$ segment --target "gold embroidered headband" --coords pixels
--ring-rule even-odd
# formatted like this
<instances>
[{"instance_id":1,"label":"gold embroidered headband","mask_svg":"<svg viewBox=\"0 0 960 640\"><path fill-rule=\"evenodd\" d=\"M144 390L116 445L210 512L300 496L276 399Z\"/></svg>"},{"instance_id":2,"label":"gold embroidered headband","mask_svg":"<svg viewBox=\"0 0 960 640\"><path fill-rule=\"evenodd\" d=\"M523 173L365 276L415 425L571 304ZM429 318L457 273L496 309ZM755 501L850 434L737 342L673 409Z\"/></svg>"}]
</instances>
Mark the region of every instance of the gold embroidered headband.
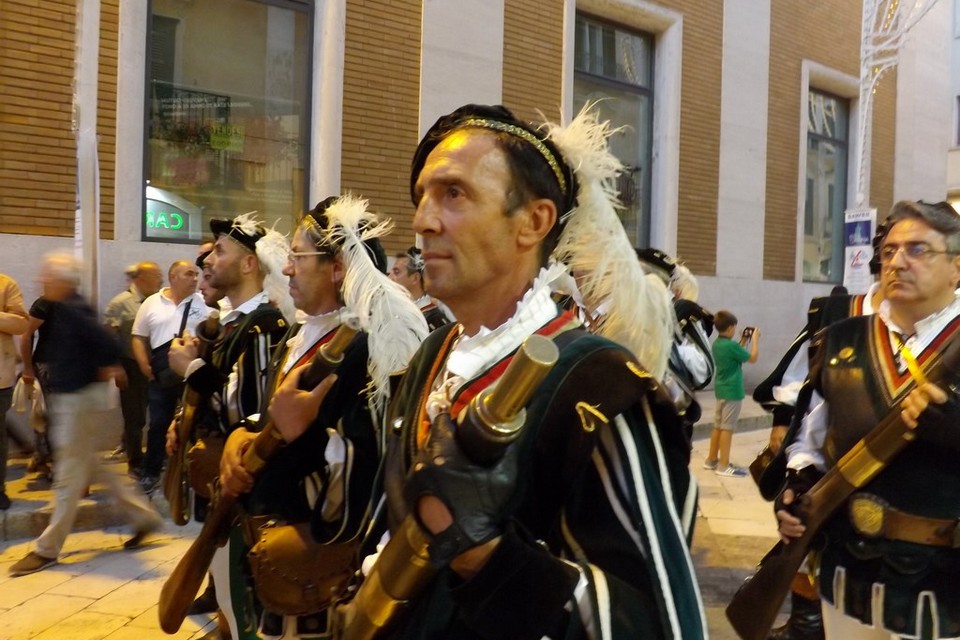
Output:
<instances>
[{"instance_id":1,"label":"gold embroidered headband","mask_svg":"<svg viewBox=\"0 0 960 640\"><path fill-rule=\"evenodd\" d=\"M529 131L518 126L493 119L479 118L469 118L458 123L458 127L465 127L469 126L483 128L510 134L527 142L539 152L553 172L564 195L568 195L567 182L557 158L543 142L543 141Z\"/></svg>"}]
</instances>

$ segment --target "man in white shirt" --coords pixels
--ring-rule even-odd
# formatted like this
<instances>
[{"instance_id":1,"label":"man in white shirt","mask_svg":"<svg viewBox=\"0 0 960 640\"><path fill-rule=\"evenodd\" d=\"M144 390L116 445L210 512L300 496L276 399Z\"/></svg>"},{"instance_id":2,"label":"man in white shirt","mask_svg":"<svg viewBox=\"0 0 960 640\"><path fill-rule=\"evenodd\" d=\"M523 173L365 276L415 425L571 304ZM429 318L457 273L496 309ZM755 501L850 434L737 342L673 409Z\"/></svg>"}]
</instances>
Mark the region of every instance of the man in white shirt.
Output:
<instances>
[{"instance_id":1,"label":"man in white shirt","mask_svg":"<svg viewBox=\"0 0 960 640\"><path fill-rule=\"evenodd\" d=\"M148 379L147 394L150 416L147 434L146 452L140 474L141 486L148 494L156 488L165 458L164 444L167 427L172 419L182 388L182 378L173 372L165 362L170 343L186 331L194 333L197 325L210 314L211 310L196 291L198 270L194 264L183 259L172 263L168 273L170 285L144 300L134 320L132 331L132 350L140 371Z\"/></svg>"}]
</instances>

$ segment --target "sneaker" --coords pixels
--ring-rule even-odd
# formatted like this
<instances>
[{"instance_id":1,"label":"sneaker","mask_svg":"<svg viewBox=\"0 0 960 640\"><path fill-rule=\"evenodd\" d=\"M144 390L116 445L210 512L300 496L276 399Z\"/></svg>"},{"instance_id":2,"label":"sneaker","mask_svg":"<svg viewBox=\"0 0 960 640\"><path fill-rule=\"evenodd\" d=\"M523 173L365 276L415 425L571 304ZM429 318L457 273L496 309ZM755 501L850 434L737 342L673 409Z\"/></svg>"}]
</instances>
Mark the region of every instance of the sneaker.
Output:
<instances>
[{"instance_id":1,"label":"sneaker","mask_svg":"<svg viewBox=\"0 0 960 640\"><path fill-rule=\"evenodd\" d=\"M715 475L726 477L743 477L747 476L747 470L729 463L725 468L715 470Z\"/></svg>"},{"instance_id":2,"label":"sneaker","mask_svg":"<svg viewBox=\"0 0 960 640\"><path fill-rule=\"evenodd\" d=\"M126 455L125 448L123 444L122 444L105 456L107 461L121 461L126 460Z\"/></svg>"},{"instance_id":3,"label":"sneaker","mask_svg":"<svg viewBox=\"0 0 960 640\"><path fill-rule=\"evenodd\" d=\"M11 500L4 491L0 491L0 510L5 511L9 509L11 505Z\"/></svg>"},{"instance_id":4,"label":"sneaker","mask_svg":"<svg viewBox=\"0 0 960 640\"><path fill-rule=\"evenodd\" d=\"M145 494L150 495L158 488L160 481L158 476L145 475L140 478L139 484L142 490Z\"/></svg>"},{"instance_id":5,"label":"sneaker","mask_svg":"<svg viewBox=\"0 0 960 640\"><path fill-rule=\"evenodd\" d=\"M702 465L703 469L710 470L716 470L718 465L718 459L711 460L705 459Z\"/></svg>"},{"instance_id":6,"label":"sneaker","mask_svg":"<svg viewBox=\"0 0 960 640\"><path fill-rule=\"evenodd\" d=\"M56 558L48 558L31 551L28 555L10 567L9 572L12 577L17 577L35 573L55 564L57 562Z\"/></svg>"}]
</instances>

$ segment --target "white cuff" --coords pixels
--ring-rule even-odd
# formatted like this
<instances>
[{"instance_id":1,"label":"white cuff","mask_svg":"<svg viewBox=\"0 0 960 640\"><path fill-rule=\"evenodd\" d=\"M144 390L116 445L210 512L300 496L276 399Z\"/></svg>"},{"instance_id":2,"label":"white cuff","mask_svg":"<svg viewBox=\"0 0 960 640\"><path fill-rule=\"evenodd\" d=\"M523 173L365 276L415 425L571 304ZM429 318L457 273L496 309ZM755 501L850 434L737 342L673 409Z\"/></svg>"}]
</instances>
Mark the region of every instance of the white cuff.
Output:
<instances>
[{"instance_id":1,"label":"white cuff","mask_svg":"<svg viewBox=\"0 0 960 640\"><path fill-rule=\"evenodd\" d=\"M190 362L186 370L184 376L185 380L191 376L195 372L205 364L205 361L201 358L197 358Z\"/></svg>"}]
</instances>

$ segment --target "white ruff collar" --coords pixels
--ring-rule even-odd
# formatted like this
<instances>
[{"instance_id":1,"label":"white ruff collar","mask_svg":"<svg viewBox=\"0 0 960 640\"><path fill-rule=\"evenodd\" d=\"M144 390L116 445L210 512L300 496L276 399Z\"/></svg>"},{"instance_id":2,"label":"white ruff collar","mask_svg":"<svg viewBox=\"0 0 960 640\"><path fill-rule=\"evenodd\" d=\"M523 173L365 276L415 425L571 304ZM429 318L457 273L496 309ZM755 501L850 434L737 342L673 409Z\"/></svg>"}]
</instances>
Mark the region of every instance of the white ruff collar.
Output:
<instances>
[{"instance_id":1,"label":"white ruff collar","mask_svg":"<svg viewBox=\"0 0 960 640\"><path fill-rule=\"evenodd\" d=\"M558 309L551 297L551 283L564 268L562 265L552 264L541 270L531 286L521 299L514 314L495 330L482 326L475 336L466 337L462 335L462 325L455 329L461 333L445 364L444 373L434 382L435 388L428 398L426 410L431 420L440 412L449 409L450 400L463 384L490 367L507 355L516 350L525 339L557 316Z\"/></svg>"},{"instance_id":2,"label":"white ruff collar","mask_svg":"<svg viewBox=\"0 0 960 640\"><path fill-rule=\"evenodd\" d=\"M345 315L345 306L327 313L313 316L297 311L297 321L303 325L296 335L287 341L287 353L282 368L283 373L287 373L298 360L319 340L340 325Z\"/></svg>"}]
</instances>

